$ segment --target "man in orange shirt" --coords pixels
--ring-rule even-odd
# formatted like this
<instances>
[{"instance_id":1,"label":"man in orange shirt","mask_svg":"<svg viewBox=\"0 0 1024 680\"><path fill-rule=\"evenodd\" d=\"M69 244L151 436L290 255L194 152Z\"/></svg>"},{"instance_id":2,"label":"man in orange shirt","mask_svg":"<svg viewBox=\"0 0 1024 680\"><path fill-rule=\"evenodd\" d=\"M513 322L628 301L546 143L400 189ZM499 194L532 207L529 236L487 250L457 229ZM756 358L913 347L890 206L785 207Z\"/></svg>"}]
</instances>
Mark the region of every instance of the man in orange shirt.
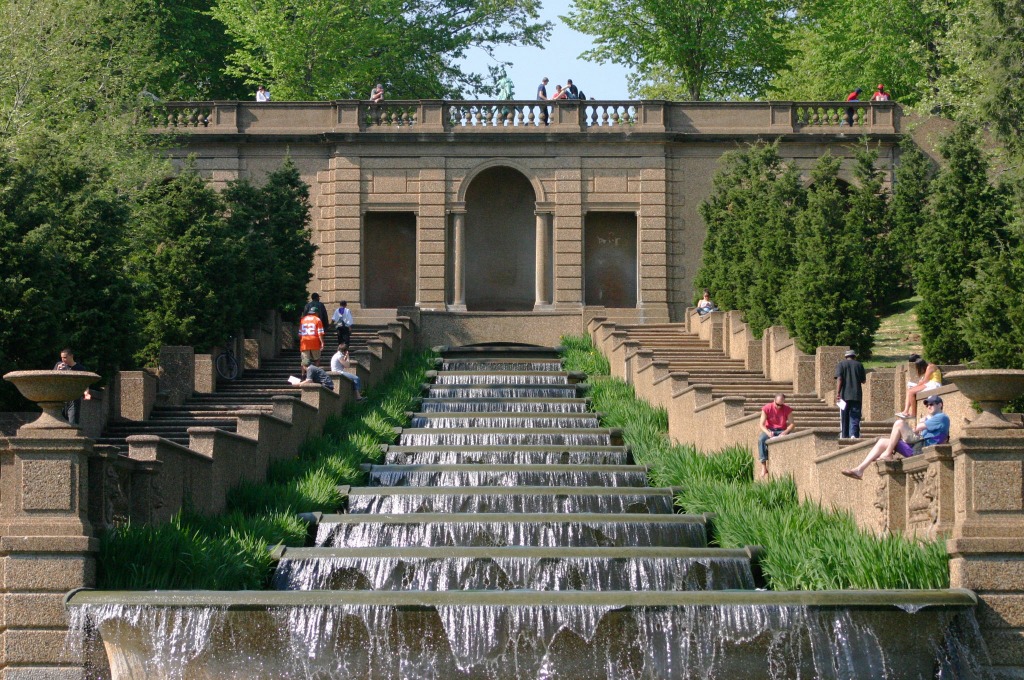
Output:
<instances>
[{"instance_id":1,"label":"man in orange shirt","mask_svg":"<svg viewBox=\"0 0 1024 680\"><path fill-rule=\"evenodd\" d=\"M302 367L313 365L318 366L324 345L324 334L325 330L322 322L316 313L309 313L302 317L299 327L301 362Z\"/></svg>"}]
</instances>

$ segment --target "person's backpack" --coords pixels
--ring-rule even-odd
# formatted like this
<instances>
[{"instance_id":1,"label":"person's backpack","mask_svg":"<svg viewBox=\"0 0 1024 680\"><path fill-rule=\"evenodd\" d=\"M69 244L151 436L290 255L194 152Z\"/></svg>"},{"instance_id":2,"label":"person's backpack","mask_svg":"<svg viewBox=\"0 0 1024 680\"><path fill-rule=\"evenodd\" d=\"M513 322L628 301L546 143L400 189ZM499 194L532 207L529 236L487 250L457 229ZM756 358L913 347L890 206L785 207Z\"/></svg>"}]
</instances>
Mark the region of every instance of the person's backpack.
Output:
<instances>
[{"instance_id":1,"label":"person's backpack","mask_svg":"<svg viewBox=\"0 0 1024 680\"><path fill-rule=\"evenodd\" d=\"M581 91L579 91L578 95L578 99L581 100L586 100L587 98L583 92Z\"/></svg>"}]
</instances>

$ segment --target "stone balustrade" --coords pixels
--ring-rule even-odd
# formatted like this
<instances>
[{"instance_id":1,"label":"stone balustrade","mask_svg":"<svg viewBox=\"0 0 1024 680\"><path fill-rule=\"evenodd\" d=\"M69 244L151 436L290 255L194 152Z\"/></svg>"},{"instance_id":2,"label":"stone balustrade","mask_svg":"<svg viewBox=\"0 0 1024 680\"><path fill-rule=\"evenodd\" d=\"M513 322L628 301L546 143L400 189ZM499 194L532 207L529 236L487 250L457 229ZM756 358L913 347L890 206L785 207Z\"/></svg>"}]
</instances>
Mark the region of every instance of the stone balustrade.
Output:
<instances>
[{"instance_id":1,"label":"stone balustrade","mask_svg":"<svg viewBox=\"0 0 1024 680\"><path fill-rule=\"evenodd\" d=\"M227 101L169 102L151 111L154 130L208 134L244 134L407 133L510 133L525 132L606 134L610 133L753 134L816 134L831 132L900 134L900 107L893 102L702 102L563 100L553 102L495 101L395 100L376 104L362 101L348 100L328 102L272 102L266 103ZM855 111L853 129L845 126L847 109Z\"/></svg>"}]
</instances>

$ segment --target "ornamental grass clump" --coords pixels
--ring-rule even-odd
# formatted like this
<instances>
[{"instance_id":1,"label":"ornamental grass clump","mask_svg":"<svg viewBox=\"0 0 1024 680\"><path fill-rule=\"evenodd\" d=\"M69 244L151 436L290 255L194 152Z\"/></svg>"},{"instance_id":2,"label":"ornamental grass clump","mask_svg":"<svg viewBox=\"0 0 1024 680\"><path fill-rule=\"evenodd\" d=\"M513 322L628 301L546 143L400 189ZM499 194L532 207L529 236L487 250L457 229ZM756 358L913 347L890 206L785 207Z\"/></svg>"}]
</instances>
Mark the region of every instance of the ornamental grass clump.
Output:
<instances>
[{"instance_id":1,"label":"ornamental grass clump","mask_svg":"<svg viewBox=\"0 0 1024 680\"><path fill-rule=\"evenodd\" d=\"M305 442L296 458L272 462L265 483L246 482L229 491L226 501L227 512L217 516L205 516L185 510L163 525L124 524L104 532L100 537L98 586L105 589L200 589L223 590L267 588L274 564L270 548L279 545L295 547L305 545L308 527L297 513L314 511L337 512L343 500L337 486L362 484L367 476L359 465L381 459L381 446L395 440L394 428L406 424L405 412L417 398L427 370L433 366L434 355L428 352L407 356L381 384L367 391L366 402L351 405L341 416L329 419L321 436Z\"/></svg>"},{"instance_id":2,"label":"ornamental grass clump","mask_svg":"<svg viewBox=\"0 0 1024 680\"><path fill-rule=\"evenodd\" d=\"M653 485L680 487L675 503L684 513L714 513L710 543L727 549L759 544L764 550L760 566L771 589L786 590L948 588L949 581L947 558L942 541L916 542L897 535L877 536L858 527L850 514L807 502L801 503L792 477L754 483L752 451L745 447L731 447L710 455L694 447L672 445L667 435L667 413L636 398L633 388L618 379L594 381L590 391L593 408L603 414L603 425L621 428L637 463L649 466ZM563 338L563 346L574 348L573 366L588 364L582 353L597 353L587 337Z\"/></svg>"}]
</instances>

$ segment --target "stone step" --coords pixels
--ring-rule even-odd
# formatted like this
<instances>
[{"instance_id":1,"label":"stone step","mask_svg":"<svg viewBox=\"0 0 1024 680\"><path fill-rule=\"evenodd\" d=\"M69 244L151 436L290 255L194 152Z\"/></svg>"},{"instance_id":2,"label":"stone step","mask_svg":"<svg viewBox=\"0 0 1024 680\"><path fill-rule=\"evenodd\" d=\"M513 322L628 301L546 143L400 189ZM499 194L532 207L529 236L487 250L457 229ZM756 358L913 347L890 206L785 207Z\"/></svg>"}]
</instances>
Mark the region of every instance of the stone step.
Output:
<instances>
[{"instance_id":1,"label":"stone step","mask_svg":"<svg viewBox=\"0 0 1024 680\"><path fill-rule=\"evenodd\" d=\"M703 547L707 546L704 516L637 513L469 513L465 514L416 513L412 514L324 515L318 521L316 545L324 547L380 547L390 545L513 545L547 547L625 547L634 545Z\"/></svg>"},{"instance_id":2,"label":"stone step","mask_svg":"<svg viewBox=\"0 0 1024 680\"><path fill-rule=\"evenodd\" d=\"M674 505L672 490L643 487L518 485L503 487L450 486L430 487L360 487L348 489L346 509L350 514L373 513L402 514L445 513L507 513L526 514L549 513L635 513L672 514Z\"/></svg>"}]
</instances>

